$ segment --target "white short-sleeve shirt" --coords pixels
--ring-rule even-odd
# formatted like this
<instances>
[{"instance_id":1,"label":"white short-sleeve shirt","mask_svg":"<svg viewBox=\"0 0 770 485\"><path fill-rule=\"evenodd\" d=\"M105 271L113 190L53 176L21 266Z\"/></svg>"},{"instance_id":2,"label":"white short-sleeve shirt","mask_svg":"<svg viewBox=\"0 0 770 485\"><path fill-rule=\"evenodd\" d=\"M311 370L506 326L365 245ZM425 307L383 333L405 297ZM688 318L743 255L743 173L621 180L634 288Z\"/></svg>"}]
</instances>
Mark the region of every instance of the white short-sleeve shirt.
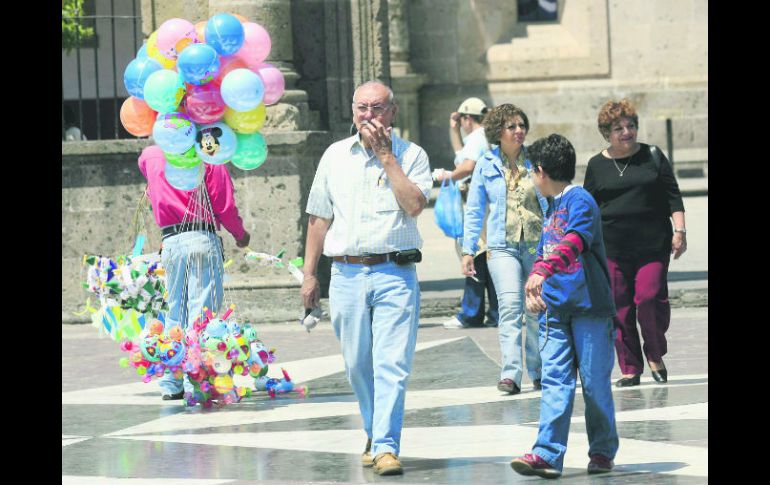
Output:
<instances>
[{"instance_id":1,"label":"white short-sleeve shirt","mask_svg":"<svg viewBox=\"0 0 770 485\"><path fill-rule=\"evenodd\" d=\"M332 221L324 241L323 254L329 257L346 255L351 256L388 253L394 251L421 248L422 240L417 228L416 218L409 216L399 205L382 164L371 151L365 150L357 134L331 145L322 156L309 194L306 213ZM406 141L392 134L392 150L407 178L418 186L427 202L432 186L432 181L428 157L424 150L416 144Z\"/></svg>"},{"instance_id":2,"label":"white short-sleeve shirt","mask_svg":"<svg viewBox=\"0 0 770 485\"><path fill-rule=\"evenodd\" d=\"M479 127L470 133L463 141L463 148L455 153L454 165L457 166L467 159L477 161L486 151L489 147L483 127ZM471 177L469 174L468 176L457 182L460 183L466 183Z\"/></svg>"}]
</instances>

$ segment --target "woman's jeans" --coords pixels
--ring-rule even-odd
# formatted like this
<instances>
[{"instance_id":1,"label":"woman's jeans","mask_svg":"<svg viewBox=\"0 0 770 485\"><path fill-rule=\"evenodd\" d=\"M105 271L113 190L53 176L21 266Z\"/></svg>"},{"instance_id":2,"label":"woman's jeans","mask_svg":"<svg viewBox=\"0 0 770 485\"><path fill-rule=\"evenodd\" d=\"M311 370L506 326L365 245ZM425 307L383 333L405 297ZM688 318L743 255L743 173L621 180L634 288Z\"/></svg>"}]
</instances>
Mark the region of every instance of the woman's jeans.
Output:
<instances>
[{"instance_id":1,"label":"woman's jeans","mask_svg":"<svg viewBox=\"0 0 770 485\"><path fill-rule=\"evenodd\" d=\"M500 379L511 379L520 389L523 371L522 358L522 327L526 324L526 364L528 375L532 381L541 378L541 360L538 348L538 320L536 314L526 313L524 287L536 257L536 244L522 241L504 249L488 249L488 268L493 280L497 296L499 317L498 324L502 366Z\"/></svg>"},{"instance_id":2,"label":"woman's jeans","mask_svg":"<svg viewBox=\"0 0 770 485\"><path fill-rule=\"evenodd\" d=\"M566 450L575 395L577 374L579 370L585 410L585 422L589 446L588 455L600 454L612 460L615 456L619 445L612 394L611 374L614 363L613 346L613 320L609 317L592 317L547 313L548 323L546 327L545 312L541 315L539 335L543 364L542 395L540 409L539 432L531 453L538 455L556 469L561 471Z\"/></svg>"},{"instance_id":3,"label":"woman's jeans","mask_svg":"<svg viewBox=\"0 0 770 485\"><path fill-rule=\"evenodd\" d=\"M391 261L375 265L349 264L335 261L332 265L329 292L330 316L335 333L341 344L347 377L357 398L366 434L372 441L372 457L387 451L399 455L406 389L415 349L420 309L420 292L414 263L400 266Z\"/></svg>"},{"instance_id":4,"label":"woman's jeans","mask_svg":"<svg viewBox=\"0 0 770 485\"><path fill-rule=\"evenodd\" d=\"M223 300L223 267L221 241L215 233L208 231L188 231L167 237L163 241L161 259L166 272L169 309L165 319L165 330L178 325L186 331L188 325L204 313L202 308L206 307L214 313L218 312ZM175 378L168 373L158 380L163 394L175 394L182 391L193 392L193 388L185 374L184 380Z\"/></svg>"}]
</instances>

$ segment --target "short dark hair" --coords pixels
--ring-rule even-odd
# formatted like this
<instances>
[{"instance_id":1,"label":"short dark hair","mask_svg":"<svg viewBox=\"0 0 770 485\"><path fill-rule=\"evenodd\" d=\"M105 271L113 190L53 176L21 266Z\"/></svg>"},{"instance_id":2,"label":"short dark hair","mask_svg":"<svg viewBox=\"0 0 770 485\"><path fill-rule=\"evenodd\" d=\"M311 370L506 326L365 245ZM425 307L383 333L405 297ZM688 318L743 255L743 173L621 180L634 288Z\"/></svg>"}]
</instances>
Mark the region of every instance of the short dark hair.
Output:
<instances>
[{"instance_id":1,"label":"short dark hair","mask_svg":"<svg viewBox=\"0 0 770 485\"><path fill-rule=\"evenodd\" d=\"M576 155L573 145L564 137L558 134L552 134L548 136L537 140L528 148L527 154L534 167L539 167L552 179L556 181L571 182L575 175L576 159Z\"/></svg>"}]
</instances>

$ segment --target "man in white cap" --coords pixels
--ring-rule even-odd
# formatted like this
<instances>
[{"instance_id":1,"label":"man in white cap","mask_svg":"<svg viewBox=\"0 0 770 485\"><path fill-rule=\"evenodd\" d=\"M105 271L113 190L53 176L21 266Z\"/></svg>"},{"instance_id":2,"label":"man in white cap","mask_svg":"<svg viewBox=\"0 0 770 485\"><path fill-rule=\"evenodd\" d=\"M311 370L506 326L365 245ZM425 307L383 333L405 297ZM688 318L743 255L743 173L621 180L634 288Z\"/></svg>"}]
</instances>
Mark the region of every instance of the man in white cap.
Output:
<instances>
[{"instance_id":1,"label":"man in white cap","mask_svg":"<svg viewBox=\"0 0 770 485\"><path fill-rule=\"evenodd\" d=\"M450 139L455 153L455 170L434 169L433 180L442 181L450 178L458 182L464 200L467 193L470 179L478 159L487 151L488 144L482 124L483 119L488 109L485 102L475 96L463 101L456 112L450 114ZM484 325L485 309L485 288L489 299L488 326L497 326L498 314L497 298L492 280L488 273L486 263L486 246L483 237L479 242L479 250L474 259L476 278L466 277L460 311L442 325L449 330ZM456 240L456 251L461 255L460 247Z\"/></svg>"},{"instance_id":2,"label":"man in white cap","mask_svg":"<svg viewBox=\"0 0 770 485\"><path fill-rule=\"evenodd\" d=\"M446 179L451 178L461 184L461 190L464 194L467 190L467 184L473 171L477 159L488 149L488 145L482 124L483 118L488 109L484 101L476 97L471 97L462 102L457 111L450 115L450 127L449 131L451 144L455 152L454 164L455 168L452 172L440 168L433 171L433 178L440 182Z\"/></svg>"}]
</instances>

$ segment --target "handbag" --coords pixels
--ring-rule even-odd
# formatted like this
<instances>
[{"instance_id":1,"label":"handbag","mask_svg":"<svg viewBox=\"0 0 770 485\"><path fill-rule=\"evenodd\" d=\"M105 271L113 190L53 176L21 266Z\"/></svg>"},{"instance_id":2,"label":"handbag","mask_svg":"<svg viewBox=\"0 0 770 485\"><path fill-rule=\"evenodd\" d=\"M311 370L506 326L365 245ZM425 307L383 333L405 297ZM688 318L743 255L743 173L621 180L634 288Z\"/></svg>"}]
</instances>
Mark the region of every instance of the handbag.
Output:
<instances>
[{"instance_id":1,"label":"handbag","mask_svg":"<svg viewBox=\"0 0 770 485\"><path fill-rule=\"evenodd\" d=\"M436 223L446 236L455 239L463 237L463 217L462 196L458 184L451 179L447 180L445 179L442 183L434 208L434 216Z\"/></svg>"}]
</instances>

